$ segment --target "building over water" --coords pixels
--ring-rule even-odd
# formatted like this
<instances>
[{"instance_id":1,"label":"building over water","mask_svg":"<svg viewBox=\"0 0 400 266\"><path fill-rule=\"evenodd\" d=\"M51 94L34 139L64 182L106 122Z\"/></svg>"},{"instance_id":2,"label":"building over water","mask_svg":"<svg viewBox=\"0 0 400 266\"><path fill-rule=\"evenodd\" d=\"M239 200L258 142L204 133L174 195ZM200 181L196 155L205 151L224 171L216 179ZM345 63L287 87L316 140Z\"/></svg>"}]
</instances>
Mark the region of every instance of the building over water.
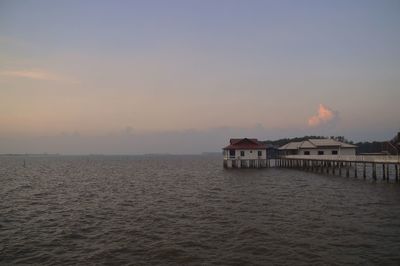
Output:
<instances>
[{"instance_id":1,"label":"building over water","mask_svg":"<svg viewBox=\"0 0 400 266\"><path fill-rule=\"evenodd\" d=\"M357 146L332 139L310 139L305 141L297 142L291 142L287 144L280 147L279 150L282 155L355 155Z\"/></svg>"},{"instance_id":2,"label":"building over water","mask_svg":"<svg viewBox=\"0 0 400 266\"><path fill-rule=\"evenodd\" d=\"M240 139L230 139L230 144L223 149L224 161L224 168L256 168L267 167L267 145L264 144L253 138L244 138Z\"/></svg>"}]
</instances>

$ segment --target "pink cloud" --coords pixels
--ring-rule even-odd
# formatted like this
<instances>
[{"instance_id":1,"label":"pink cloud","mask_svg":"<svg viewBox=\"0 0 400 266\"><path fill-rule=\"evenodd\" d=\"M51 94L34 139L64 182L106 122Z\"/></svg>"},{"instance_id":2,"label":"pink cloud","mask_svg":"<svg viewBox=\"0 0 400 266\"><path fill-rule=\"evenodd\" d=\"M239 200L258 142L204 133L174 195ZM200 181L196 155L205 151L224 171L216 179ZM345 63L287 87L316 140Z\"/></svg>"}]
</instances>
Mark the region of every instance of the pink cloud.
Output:
<instances>
[{"instance_id":1,"label":"pink cloud","mask_svg":"<svg viewBox=\"0 0 400 266\"><path fill-rule=\"evenodd\" d=\"M60 78L51 73L41 70L19 70L17 71L4 71L0 72L1 75L11 77L21 78L25 78L37 80L57 80Z\"/></svg>"},{"instance_id":2,"label":"pink cloud","mask_svg":"<svg viewBox=\"0 0 400 266\"><path fill-rule=\"evenodd\" d=\"M337 111L334 111L327 107L322 104L319 104L318 113L308 119L308 125L312 127L318 126L322 124L326 124L327 123L335 120L338 116L338 115Z\"/></svg>"},{"instance_id":3,"label":"pink cloud","mask_svg":"<svg viewBox=\"0 0 400 266\"><path fill-rule=\"evenodd\" d=\"M10 78L18 78L35 80L44 81L55 81L59 82L78 83L78 81L70 77L62 76L45 70L39 69L24 69L22 70L6 70L0 71L0 79L1 77Z\"/></svg>"}]
</instances>

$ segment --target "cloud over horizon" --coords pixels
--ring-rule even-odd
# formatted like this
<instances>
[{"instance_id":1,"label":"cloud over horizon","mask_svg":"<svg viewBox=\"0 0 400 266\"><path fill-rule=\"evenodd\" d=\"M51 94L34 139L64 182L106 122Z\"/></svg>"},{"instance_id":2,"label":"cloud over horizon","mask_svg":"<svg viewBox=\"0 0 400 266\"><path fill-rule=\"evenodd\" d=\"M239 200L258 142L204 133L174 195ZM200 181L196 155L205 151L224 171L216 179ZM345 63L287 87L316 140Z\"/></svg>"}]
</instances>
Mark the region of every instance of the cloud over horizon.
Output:
<instances>
[{"instance_id":1,"label":"cloud over horizon","mask_svg":"<svg viewBox=\"0 0 400 266\"><path fill-rule=\"evenodd\" d=\"M308 119L308 125L311 127L317 127L317 126L330 124L336 121L337 121L339 115L338 112L333 110L326 106L322 104L319 104L319 107L316 115L313 116Z\"/></svg>"},{"instance_id":2,"label":"cloud over horizon","mask_svg":"<svg viewBox=\"0 0 400 266\"><path fill-rule=\"evenodd\" d=\"M22 78L34 80L45 81L66 81L67 79L61 76L42 69L24 69L22 70L8 70L0 71L0 76L2 76L14 78Z\"/></svg>"}]
</instances>

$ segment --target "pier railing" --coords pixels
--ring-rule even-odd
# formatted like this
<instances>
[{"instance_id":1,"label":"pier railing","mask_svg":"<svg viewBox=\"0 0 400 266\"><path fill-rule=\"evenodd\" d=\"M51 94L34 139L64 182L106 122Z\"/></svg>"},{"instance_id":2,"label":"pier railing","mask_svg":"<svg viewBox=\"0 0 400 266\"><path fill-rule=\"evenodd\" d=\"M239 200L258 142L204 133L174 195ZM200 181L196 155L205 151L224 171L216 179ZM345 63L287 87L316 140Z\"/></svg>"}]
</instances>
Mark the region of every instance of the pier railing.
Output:
<instances>
[{"instance_id":1,"label":"pier railing","mask_svg":"<svg viewBox=\"0 0 400 266\"><path fill-rule=\"evenodd\" d=\"M400 157L397 155L286 155L281 157L287 159L313 160L332 161L354 162L358 162L381 163L400 163Z\"/></svg>"}]
</instances>

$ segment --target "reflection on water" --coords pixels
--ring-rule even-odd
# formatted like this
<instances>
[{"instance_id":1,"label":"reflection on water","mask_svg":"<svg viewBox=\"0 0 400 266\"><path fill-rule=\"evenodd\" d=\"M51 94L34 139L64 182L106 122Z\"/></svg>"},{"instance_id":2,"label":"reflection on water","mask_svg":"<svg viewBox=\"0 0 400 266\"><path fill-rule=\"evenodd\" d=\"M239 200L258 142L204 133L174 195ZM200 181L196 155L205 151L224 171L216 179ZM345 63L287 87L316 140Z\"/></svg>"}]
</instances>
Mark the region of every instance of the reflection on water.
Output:
<instances>
[{"instance_id":1,"label":"reflection on water","mask_svg":"<svg viewBox=\"0 0 400 266\"><path fill-rule=\"evenodd\" d=\"M357 179L323 175L286 169L267 169L223 170L220 156L147 156L28 157L24 168L23 157L4 157L0 158L0 242L0 265L27 263L47 265L62 264L163 264L213 264L217 265L270 264L308 265L313 264L400 264L400 185L381 182L374 183Z\"/></svg>"}]
</instances>

